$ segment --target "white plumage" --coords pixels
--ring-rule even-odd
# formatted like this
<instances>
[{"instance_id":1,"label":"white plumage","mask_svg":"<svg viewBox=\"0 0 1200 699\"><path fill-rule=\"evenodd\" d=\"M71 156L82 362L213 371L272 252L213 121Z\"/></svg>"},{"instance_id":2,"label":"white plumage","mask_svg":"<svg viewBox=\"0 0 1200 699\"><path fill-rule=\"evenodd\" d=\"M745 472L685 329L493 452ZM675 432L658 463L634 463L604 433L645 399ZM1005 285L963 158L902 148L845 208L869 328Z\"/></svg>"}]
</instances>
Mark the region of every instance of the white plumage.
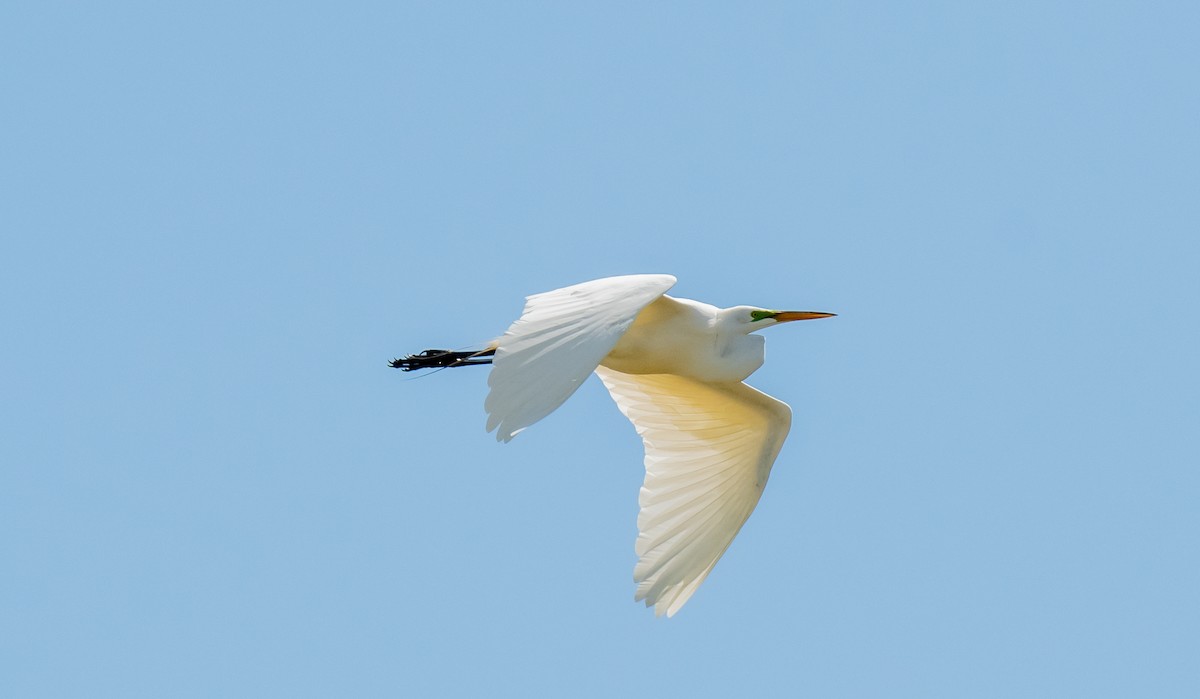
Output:
<instances>
[{"instance_id":1,"label":"white plumage","mask_svg":"<svg viewBox=\"0 0 1200 699\"><path fill-rule=\"evenodd\" d=\"M597 280L528 297L523 313L497 342L494 366L488 380L491 389L484 405L488 414L487 431L497 430L497 440L508 442L518 432L549 414L566 400L605 358L634 322L642 309L663 295L676 281L670 275L638 275Z\"/></svg>"},{"instance_id":2,"label":"white plumage","mask_svg":"<svg viewBox=\"0 0 1200 699\"><path fill-rule=\"evenodd\" d=\"M764 360L764 338L750 333L782 322L827 317L827 313L773 311L747 305L722 309L703 303L664 295L677 281L671 275L631 275L596 280L528 297L522 316L492 346L494 357L486 401L487 429L505 442L561 405L593 371L598 374L623 414L631 421L644 442L646 475L639 499L635 598L655 607L656 615L673 615L685 604L716 564L756 506L790 427L791 412L786 404L742 383Z\"/></svg>"},{"instance_id":3,"label":"white plumage","mask_svg":"<svg viewBox=\"0 0 1200 699\"><path fill-rule=\"evenodd\" d=\"M635 549L639 559L633 575L637 586L635 599L655 605L656 613L672 615L687 601L721 557L756 506L790 426L791 412L787 405L740 382L710 383L671 374L631 375L598 366L597 372L625 416L633 423L644 442L646 475L639 497L638 536Z\"/></svg>"}]
</instances>

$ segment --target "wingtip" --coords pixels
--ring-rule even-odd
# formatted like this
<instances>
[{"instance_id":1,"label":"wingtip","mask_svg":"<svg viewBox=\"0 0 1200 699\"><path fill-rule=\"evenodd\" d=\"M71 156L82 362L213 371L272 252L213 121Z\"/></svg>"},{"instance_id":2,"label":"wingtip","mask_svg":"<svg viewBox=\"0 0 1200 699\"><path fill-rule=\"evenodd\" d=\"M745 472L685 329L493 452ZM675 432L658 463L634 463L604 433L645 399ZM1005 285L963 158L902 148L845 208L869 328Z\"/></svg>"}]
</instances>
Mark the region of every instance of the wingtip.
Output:
<instances>
[{"instance_id":1,"label":"wingtip","mask_svg":"<svg viewBox=\"0 0 1200 699\"><path fill-rule=\"evenodd\" d=\"M511 441L515 435L522 431L522 429L507 431L502 428L496 431L496 441L503 443L507 443ZM489 433L492 428L489 428Z\"/></svg>"}]
</instances>

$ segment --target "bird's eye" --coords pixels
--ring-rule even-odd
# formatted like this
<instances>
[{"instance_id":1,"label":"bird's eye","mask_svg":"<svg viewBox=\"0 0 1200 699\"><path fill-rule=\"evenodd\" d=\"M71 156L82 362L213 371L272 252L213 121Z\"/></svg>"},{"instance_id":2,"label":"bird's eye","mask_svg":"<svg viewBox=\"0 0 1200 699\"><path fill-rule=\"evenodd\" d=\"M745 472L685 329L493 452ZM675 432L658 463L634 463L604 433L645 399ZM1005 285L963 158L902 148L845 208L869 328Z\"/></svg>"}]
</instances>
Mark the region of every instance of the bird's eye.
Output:
<instances>
[{"instance_id":1,"label":"bird's eye","mask_svg":"<svg viewBox=\"0 0 1200 699\"><path fill-rule=\"evenodd\" d=\"M775 317L778 312L765 310L756 310L751 312L751 322L754 322Z\"/></svg>"}]
</instances>

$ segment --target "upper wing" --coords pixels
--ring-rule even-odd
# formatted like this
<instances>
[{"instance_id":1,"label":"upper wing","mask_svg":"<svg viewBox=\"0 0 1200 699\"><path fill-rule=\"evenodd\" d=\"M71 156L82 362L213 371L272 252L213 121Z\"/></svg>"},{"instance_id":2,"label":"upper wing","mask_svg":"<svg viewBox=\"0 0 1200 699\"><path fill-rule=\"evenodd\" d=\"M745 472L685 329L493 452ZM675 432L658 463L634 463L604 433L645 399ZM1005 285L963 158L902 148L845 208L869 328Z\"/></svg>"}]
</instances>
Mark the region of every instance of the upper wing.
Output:
<instances>
[{"instance_id":1,"label":"upper wing","mask_svg":"<svg viewBox=\"0 0 1200 699\"><path fill-rule=\"evenodd\" d=\"M655 606L656 615L673 615L688 600L715 565L756 506L792 422L789 406L740 382L710 383L670 374L630 375L599 366L596 370L622 412L629 418L644 441L646 474L639 498L637 553L639 557L633 576L637 585L636 599Z\"/></svg>"},{"instance_id":2,"label":"upper wing","mask_svg":"<svg viewBox=\"0 0 1200 699\"><path fill-rule=\"evenodd\" d=\"M666 292L677 281L672 275L629 275L596 280L528 297L522 316L499 339L489 379L490 392L485 401L485 408L488 413L487 430L497 429L497 440L508 442L519 431L548 415L569 397L612 349L643 308Z\"/></svg>"}]
</instances>

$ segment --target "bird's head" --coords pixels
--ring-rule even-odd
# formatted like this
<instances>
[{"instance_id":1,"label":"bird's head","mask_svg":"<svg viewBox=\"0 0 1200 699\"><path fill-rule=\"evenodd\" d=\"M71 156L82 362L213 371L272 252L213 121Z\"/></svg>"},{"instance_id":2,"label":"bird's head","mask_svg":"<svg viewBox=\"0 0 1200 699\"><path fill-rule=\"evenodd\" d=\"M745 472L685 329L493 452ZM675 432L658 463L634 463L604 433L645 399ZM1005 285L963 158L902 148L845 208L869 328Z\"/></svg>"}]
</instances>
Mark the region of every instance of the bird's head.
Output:
<instances>
[{"instance_id":1,"label":"bird's head","mask_svg":"<svg viewBox=\"0 0 1200 699\"><path fill-rule=\"evenodd\" d=\"M805 311L781 311L749 306L739 306L725 310L725 317L741 330L747 334L782 323L801 320L807 320L831 317L837 315L832 313Z\"/></svg>"}]
</instances>

